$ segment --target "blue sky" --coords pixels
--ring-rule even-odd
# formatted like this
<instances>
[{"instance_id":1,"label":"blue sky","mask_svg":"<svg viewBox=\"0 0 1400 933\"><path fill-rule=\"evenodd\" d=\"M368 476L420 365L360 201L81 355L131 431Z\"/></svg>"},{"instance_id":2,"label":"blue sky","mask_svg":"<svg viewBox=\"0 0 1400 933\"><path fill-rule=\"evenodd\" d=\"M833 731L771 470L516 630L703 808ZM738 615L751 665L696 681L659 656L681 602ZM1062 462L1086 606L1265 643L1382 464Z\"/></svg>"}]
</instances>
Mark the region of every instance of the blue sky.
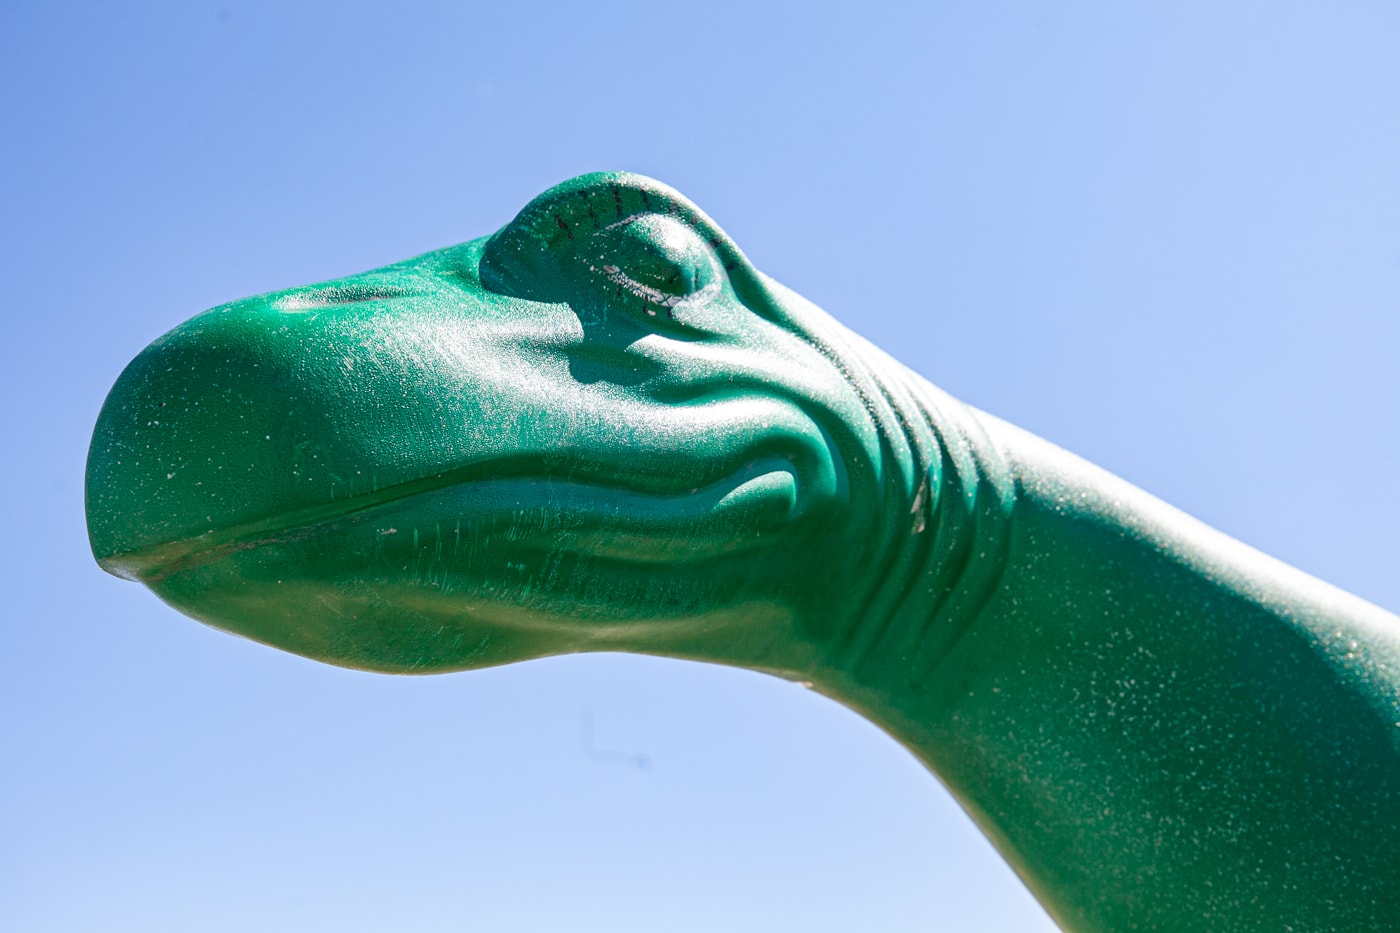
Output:
<instances>
[{"instance_id":1,"label":"blue sky","mask_svg":"<svg viewBox=\"0 0 1400 933\"><path fill-rule=\"evenodd\" d=\"M82 468L93 421L112 380L148 341L201 309L253 293L344 275L494 231L543 188L584 171L624 168L656 176L691 196L765 269L959 397L1081 454L1247 542L1392 610L1400 609L1400 369L1399 7L1388 3L968 4L277 4L221 3L0 4L0 246L4 294L3 614L7 644L0 666L0 927L29 930L449 929L1030 931L1052 927L936 782L893 742L839 707L785 683L733 670L617 656L556 659L467 675L405 680L325 668L199 627L91 563L82 520ZM646 769L587 751L588 747L646 756Z\"/></svg>"}]
</instances>

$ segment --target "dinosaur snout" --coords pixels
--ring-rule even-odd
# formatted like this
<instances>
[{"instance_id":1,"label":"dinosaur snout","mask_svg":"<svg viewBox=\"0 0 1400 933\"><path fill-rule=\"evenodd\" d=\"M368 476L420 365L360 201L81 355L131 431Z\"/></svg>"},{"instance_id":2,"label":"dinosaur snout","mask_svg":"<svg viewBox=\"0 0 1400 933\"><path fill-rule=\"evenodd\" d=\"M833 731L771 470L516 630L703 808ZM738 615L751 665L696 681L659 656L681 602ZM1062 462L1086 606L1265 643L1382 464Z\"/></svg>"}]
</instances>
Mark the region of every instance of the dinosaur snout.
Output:
<instances>
[{"instance_id":1,"label":"dinosaur snout","mask_svg":"<svg viewBox=\"0 0 1400 933\"><path fill-rule=\"evenodd\" d=\"M136 576L155 550L188 543L292 506L301 499L296 452L287 450L305 439L292 434L313 414L298 394L289 360L265 339L247 339L230 320L208 322L198 318L153 343L128 366L107 398L95 429L87 466L86 502L90 544L100 565L121 576ZM314 481L313 464L307 464L307 476Z\"/></svg>"}]
</instances>

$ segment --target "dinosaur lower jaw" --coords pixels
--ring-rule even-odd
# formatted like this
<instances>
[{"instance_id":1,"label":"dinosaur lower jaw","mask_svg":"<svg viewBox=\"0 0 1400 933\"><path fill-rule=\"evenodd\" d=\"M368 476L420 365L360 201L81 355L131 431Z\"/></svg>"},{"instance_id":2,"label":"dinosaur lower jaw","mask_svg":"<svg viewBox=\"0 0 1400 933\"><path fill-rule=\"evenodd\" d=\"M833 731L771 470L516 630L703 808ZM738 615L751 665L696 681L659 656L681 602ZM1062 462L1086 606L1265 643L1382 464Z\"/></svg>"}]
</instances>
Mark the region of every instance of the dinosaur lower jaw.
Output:
<instances>
[{"instance_id":1,"label":"dinosaur lower jaw","mask_svg":"<svg viewBox=\"0 0 1400 933\"><path fill-rule=\"evenodd\" d=\"M456 560L488 551L522 554L566 550L581 556L648 564L703 560L759 545L803 511L798 471L790 458L764 455L751 460L721 480L670 494L637 491L616 483L574 482L548 477L494 477L468 480L437 488L404 488L350 500L334 509L261 521L247 526L99 558L106 571L150 585L172 575L252 552L295 551L329 559L345 573L355 575L357 565L390 554L420 550L430 541L435 560Z\"/></svg>"},{"instance_id":2,"label":"dinosaur lower jaw","mask_svg":"<svg viewBox=\"0 0 1400 933\"><path fill-rule=\"evenodd\" d=\"M173 559L155 549L126 559L119 567L177 609L214 627L314 659L358 669L405 672L460 670L583 650L641 650L654 641L665 651L676 621L710 620L704 626L774 614L773 574L760 570L749 578L735 569L762 567L774 556L799 551L795 539L806 526L798 472L785 457L762 457L708 485L668 497L602 485L525 478L476 480L408 495L309 523L303 522L184 552Z\"/></svg>"}]
</instances>

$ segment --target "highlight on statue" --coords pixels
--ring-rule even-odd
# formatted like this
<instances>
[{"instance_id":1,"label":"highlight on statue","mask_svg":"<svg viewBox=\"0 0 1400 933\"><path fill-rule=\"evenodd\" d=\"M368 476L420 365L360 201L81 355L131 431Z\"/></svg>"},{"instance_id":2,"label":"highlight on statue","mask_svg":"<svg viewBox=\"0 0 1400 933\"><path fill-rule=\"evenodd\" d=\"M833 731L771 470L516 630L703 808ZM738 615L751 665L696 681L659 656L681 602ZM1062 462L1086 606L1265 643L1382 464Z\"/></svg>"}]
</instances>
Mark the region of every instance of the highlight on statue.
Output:
<instances>
[{"instance_id":1,"label":"highlight on statue","mask_svg":"<svg viewBox=\"0 0 1400 933\"><path fill-rule=\"evenodd\" d=\"M572 652L621 650L734 665L805 683L862 714L912 751L945 784L1057 922L1067 930L1400 930L1400 618L1258 553L1045 441L953 399L755 268L712 220L674 190L640 175L585 175L544 192L498 233L347 278L236 301L199 314L148 346L124 371L100 412L87 465L87 524L97 562L203 623L327 663L398 674L459 671Z\"/></svg>"}]
</instances>

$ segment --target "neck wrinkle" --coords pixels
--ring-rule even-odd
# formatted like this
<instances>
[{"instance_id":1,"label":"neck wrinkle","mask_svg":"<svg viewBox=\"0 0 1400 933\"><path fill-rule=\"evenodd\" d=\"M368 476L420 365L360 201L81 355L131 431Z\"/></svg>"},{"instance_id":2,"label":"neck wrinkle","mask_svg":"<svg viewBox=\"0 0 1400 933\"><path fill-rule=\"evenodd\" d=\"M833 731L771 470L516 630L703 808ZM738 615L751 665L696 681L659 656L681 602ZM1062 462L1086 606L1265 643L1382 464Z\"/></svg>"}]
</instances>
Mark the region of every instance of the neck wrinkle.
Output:
<instances>
[{"instance_id":1,"label":"neck wrinkle","mask_svg":"<svg viewBox=\"0 0 1400 933\"><path fill-rule=\"evenodd\" d=\"M876 495L882 511L875 528L881 542L872 552L861 612L829 654L830 662L859 686L910 695L927 691L940 664L979 617L998 586L1007 561L1010 517L1017 489L1010 468L972 411L870 346L863 345L852 355L878 389L878 397L866 401L882 440Z\"/></svg>"},{"instance_id":2,"label":"neck wrinkle","mask_svg":"<svg viewBox=\"0 0 1400 933\"><path fill-rule=\"evenodd\" d=\"M933 525L937 531L919 582L924 583L902 607L905 624L916 633L908 684L918 693L929 688L938 669L954 647L981 616L998 589L1009 560L1011 519L1018 491L1012 468L985 430L976 412L909 373L915 382L914 393L926 422L942 441L944 489Z\"/></svg>"}]
</instances>

